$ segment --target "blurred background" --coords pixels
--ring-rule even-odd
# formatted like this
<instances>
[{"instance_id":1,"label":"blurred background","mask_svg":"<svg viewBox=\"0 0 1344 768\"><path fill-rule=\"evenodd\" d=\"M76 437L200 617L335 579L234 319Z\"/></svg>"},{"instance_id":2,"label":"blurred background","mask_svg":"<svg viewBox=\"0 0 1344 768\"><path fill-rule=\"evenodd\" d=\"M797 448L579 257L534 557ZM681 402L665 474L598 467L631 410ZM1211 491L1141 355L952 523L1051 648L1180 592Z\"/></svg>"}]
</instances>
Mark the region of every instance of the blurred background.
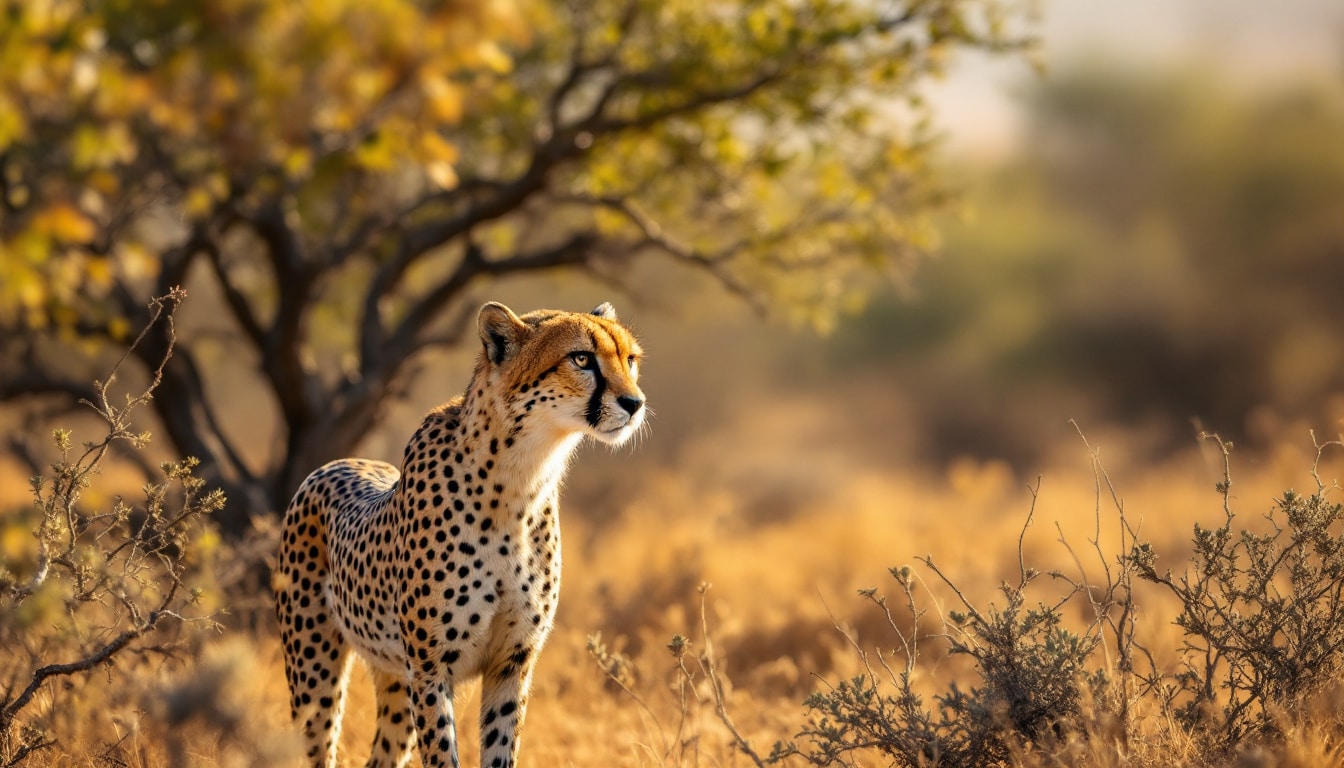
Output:
<instances>
[{"instance_id":1,"label":"blurred background","mask_svg":"<svg viewBox=\"0 0 1344 768\"><path fill-rule=\"evenodd\" d=\"M639 316L658 364L670 353L683 373L649 373L659 415L645 451L671 449L685 423L699 437L732 414L759 413L751 428L723 428L737 459L768 453L762 467L794 462L775 482L807 484L818 461L899 472L995 461L1021 482L1083 455L1076 427L1105 440L1111 458L1156 467L1177 453L1194 451L1200 432L1216 432L1235 442L1242 459L1259 463L1283 440L1310 447L1309 428L1326 440L1342 430L1344 378L1344 140L1344 10L1334 3L1046 3L1041 6L1039 67L976 53L960 57L946 78L927 85L942 138L938 151L961 195L936 220L941 245L906 280L875 283L869 303L822 336L787 332L730 314L736 328L726 349L718 312L696 333L698 310L669 328L659 314ZM676 404L685 393L696 406L683 417ZM789 489L776 502L806 498Z\"/></svg>"},{"instance_id":2,"label":"blurred background","mask_svg":"<svg viewBox=\"0 0 1344 768\"><path fill-rule=\"evenodd\" d=\"M1111 7L1063 2L1042 6L1042 76L993 70L980 58L950 77L937 99L949 134L947 149L967 180L965 205L943 227L946 249L920 276L910 301L884 300L843 331L836 345L861 356L889 359L929 393L957 391L959 408L937 413L931 456L966 453L1005 457L1017 466L1071 430L1060 424L1061 415L1094 428L1114 424L1155 451L1187 445L1200 428L1263 444L1289 423L1308 423L1331 435L1339 430L1340 344L1327 338L1340 324L1331 295L1340 282L1343 211L1338 143L1343 68L1341 9L1328 2L1133 4ZM879 332L893 341L887 352L869 343Z\"/></svg>"}]
</instances>

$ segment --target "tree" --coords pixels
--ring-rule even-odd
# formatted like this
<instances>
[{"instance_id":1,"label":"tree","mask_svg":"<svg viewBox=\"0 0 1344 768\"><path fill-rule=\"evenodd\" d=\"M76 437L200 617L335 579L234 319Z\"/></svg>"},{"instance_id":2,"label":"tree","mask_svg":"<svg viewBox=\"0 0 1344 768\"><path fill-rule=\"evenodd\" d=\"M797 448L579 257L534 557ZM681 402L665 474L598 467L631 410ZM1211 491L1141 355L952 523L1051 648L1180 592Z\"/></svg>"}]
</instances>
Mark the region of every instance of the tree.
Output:
<instances>
[{"instance_id":1,"label":"tree","mask_svg":"<svg viewBox=\"0 0 1344 768\"><path fill-rule=\"evenodd\" d=\"M465 340L466 289L500 276L570 268L617 279L636 256L654 255L704 271L751 302L816 321L840 306L877 270L903 266L931 243L927 213L946 196L928 157L934 143L919 89L958 47L1011 51L1027 45L1009 0L739 0L711 5L694 0L602 0L541 3L332 2L311 7L274 0L53 1L39 5L9 0L0 34L0 251L3 399L84 396L52 350L75 340L124 347L127 328L143 322L145 300L206 269L284 422L285 446L264 468L249 467L220 427L191 338L183 337L162 381L154 407L176 451L202 458L207 478L256 511L279 509L307 471L350 450L370 431L426 353ZM161 358L164 340L151 336L134 352L144 366ZM316 316L340 318L341 334L321 334Z\"/></svg>"}]
</instances>

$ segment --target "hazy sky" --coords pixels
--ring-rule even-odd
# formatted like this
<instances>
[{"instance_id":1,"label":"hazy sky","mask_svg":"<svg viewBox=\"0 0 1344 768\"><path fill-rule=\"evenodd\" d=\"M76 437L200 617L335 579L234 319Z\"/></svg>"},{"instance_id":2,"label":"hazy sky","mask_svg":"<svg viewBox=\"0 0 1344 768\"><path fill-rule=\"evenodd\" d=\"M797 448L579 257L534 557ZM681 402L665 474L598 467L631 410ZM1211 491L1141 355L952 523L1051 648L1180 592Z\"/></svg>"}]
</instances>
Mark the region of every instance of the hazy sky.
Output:
<instances>
[{"instance_id":1,"label":"hazy sky","mask_svg":"<svg viewBox=\"0 0 1344 768\"><path fill-rule=\"evenodd\" d=\"M1250 88L1272 88L1287 82L1344 76L1344 0L1041 0L1043 57L1048 73L1060 73L1082 64L1104 64L1139 70L1196 65L1225 79L1228 84ZM940 122L950 134L953 150L993 156L1004 153L1016 143L1021 122L1014 91L1035 75L1024 63L982 56L964 56L946 81L931 88L929 96L938 110Z\"/></svg>"}]
</instances>

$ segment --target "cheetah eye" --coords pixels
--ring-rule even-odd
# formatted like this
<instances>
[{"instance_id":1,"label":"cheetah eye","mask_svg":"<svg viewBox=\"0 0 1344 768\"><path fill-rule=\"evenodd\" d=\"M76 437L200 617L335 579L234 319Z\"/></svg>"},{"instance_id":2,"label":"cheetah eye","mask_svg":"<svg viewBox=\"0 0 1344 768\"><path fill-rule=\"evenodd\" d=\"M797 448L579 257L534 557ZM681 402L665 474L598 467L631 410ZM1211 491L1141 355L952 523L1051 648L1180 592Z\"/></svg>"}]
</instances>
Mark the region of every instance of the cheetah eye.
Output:
<instances>
[{"instance_id":1,"label":"cheetah eye","mask_svg":"<svg viewBox=\"0 0 1344 768\"><path fill-rule=\"evenodd\" d=\"M638 367L638 361L634 355L627 356L627 364L628 368L632 375L636 374Z\"/></svg>"},{"instance_id":2,"label":"cheetah eye","mask_svg":"<svg viewBox=\"0 0 1344 768\"><path fill-rule=\"evenodd\" d=\"M591 353L579 351L570 354L569 356L576 366L582 369L589 370L595 368L595 358Z\"/></svg>"}]
</instances>

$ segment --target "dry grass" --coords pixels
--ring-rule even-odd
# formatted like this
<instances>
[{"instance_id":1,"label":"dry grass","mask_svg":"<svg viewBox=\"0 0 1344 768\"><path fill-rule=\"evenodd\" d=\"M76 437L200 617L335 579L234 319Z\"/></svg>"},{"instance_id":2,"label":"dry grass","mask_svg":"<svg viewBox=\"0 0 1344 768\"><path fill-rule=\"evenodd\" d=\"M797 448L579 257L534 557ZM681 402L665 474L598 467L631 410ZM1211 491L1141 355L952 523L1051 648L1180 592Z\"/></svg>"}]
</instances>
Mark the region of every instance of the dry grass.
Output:
<instances>
[{"instance_id":1,"label":"dry grass","mask_svg":"<svg viewBox=\"0 0 1344 768\"><path fill-rule=\"evenodd\" d=\"M829 415L823 406L792 403L761 407L692 441L674 462L658 465L623 456L640 478L611 519L589 520L582 492L565 508L566 569L558 627L540 662L523 748L533 766L751 765L714 712L712 692L701 674L683 702L677 663L665 646L675 633L690 637L693 653L703 650L698 584L713 583L705 599L706 617L724 680L727 707L741 733L764 756L776 739L791 739L804 721L802 701L810 692L861 668L838 623L863 647L891 652L895 642L885 619L856 593L867 586L895 592L888 570L927 554L976 601L992 601L997 584L1018 571L1017 540L1032 499L1027 483L1000 464L959 460L941 472L873 466L846 456L845 446L816 441L815 432ZM185 658L137 668L132 689L108 689L94 676L79 693L80 727L51 764L154 767L176 764L166 733L182 740L192 765L290 764L285 685L276 637L231 630L207 638ZM1124 454L1123 437L1111 434L1091 441L1102 446L1126 513L1172 568L1181 568L1192 524L1219 519L1221 459L1199 446L1157 466ZM1060 534L1080 551L1085 571L1101 567L1082 545L1097 537L1104 552L1116 552L1119 530L1113 501L1100 492L1087 450L1080 439L1044 472L1034 519L1023 540L1023 552L1036 568L1079 571ZM1152 711L1145 715L1151 740L1127 744L1103 722L1059 747L1051 765L1180 765L1198 753ZM1235 494L1247 516L1263 510L1287 487L1309 487L1312 448L1301 432L1264 455L1235 457ZM1320 716L1289 731L1287 752L1246 755L1243 765L1303 766L1337 761L1340 751L1334 703L1323 703ZM1175 664L1175 603L1153 589L1142 592L1139 632L1161 664ZM366 676L356 665L341 744L347 765L361 764L372 738L372 695ZM608 680L587 651L593 631L628 663L630 695ZM946 646L928 639L919 684L932 691L965 671L964 663L937 659ZM462 733L464 765L476 761L478 736L467 726ZM474 721L475 691L468 690L459 704L462 723ZM938 606L952 599L945 589L919 593ZM3 539L8 550L21 544L11 529ZM1339 470L1338 462L1321 467L1327 479Z\"/></svg>"}]
</instances>

